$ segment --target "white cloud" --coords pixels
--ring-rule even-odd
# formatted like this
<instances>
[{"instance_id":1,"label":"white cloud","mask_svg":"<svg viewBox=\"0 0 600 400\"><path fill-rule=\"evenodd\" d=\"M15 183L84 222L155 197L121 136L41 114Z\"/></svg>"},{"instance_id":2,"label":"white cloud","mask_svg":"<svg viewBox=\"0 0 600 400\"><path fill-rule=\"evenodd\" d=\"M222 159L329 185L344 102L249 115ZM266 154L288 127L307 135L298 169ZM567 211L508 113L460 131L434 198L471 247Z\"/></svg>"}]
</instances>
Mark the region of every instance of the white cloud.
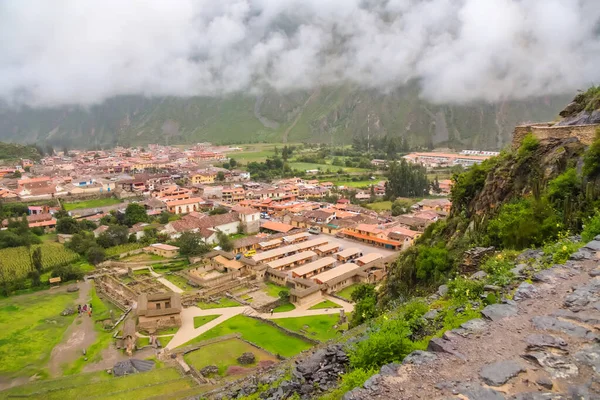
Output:
<instances>
[{"instance_id":1,"label":"white cloud","mask_svg":"<svg viewBox=\"0 0 600 400\"><path fill-rule=\"evenodd\" d=\"M267 88L284 92L346 82L385 91L418 79L424 97L431 101L446 102L493 101L551 94L570 94L600 80L600 2L596 0L198 0L127 0L80 1L76 0L5 0L0 5L0 100L12 105L50 106L69 104L93 105L115 95L178 96L217 95L246 91L255 93Z\"/></svg>"}]
</instances>

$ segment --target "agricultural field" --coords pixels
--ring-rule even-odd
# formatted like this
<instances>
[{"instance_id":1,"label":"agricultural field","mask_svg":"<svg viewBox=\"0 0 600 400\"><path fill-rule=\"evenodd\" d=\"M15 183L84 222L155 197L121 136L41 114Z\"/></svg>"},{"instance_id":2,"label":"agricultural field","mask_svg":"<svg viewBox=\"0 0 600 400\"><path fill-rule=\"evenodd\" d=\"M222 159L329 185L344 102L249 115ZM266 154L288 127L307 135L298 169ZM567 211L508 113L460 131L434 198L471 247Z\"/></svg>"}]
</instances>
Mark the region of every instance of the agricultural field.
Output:
<instances>
[{"instance_id":1,"label":"agricultural field","mask_svg":"<svg viewBox=\"0 0 600 400\"><path fill-rule=\"evenodd\" d=\"M366 180L360 181L334 180L333 183L336 186L342 186L351 188L364 189L368 189L371 185L375 184L380 181L378 180Z\"/></svg>"},{"instance_id":2,"label":"agricultural field","mask_svg":"<svg viewBox=\"0 0 600 400\"><path fill-rule=\"evenodd\" d=\"M308 337L322 341L326 341L334 338L338 336L338 329L347 329L347 324L337 329L333 327L338 323L339 318L339 314L333 314L329 315L322 315L303 317L276 319L272 321L283 327L292 331L300 333Z\"/></svg>"},{"instance_id":3,"label":"agricultural field","mask_svg":"<svg viewBox=\"0 0 600 400\"><path fill-rule=\"evenodd\" d=\"M8 272L9 277L15 280L25 278L32 267L28 250L24 247L5 248L0 250L0 268ZM50 270L57 266L65 265L76 261L79 257L77 254L66 248L62 244L50 242L44 242L41 244L32 246L31 251L39 247L42 252L42 262L45 271Z\"/></svg>"},{"instance_id":4,"label":"agricultural field","mask_svg":"<svg viewBox=\"0 0 600 400\"><path fill-rule=\"evenodd\" d=\"M106 249L106 256L109 257L117 256L123 253L134 250L144 247L145 246L141 243L125 243L127 244L117 245L119 246L110 247Z\"/></svg>"},{"instance_id":5,"label":"agricultural field","mask_svg":"<svg viewBox=\"0 0 600 400\"><path fill-rule=\"evenodd\" d=\"M371 203L367 204L366 207L374 211L380 212L385 211L390 211L392 207L392 202L390 201L378 201L380 202Z\"/></svg>"},{"instance_id":6,"label":"agricultural field","mask_svg":"<svg viewBox=\"0 0 600 400\"><path fill-rule=\"evenodd\" d=\"M289 163L290 168L295 169L300 171L313 170L318 169L325 173L328 169L332 172L336 172L341 169L346 173L352 173L365 172L369 171L368 169L351 167L346 167L329 164L322 164L299 162L293 162L293 161Z\"/></svg>"},{"instance_id":7,"label":"agricultural field","mask_svg":"<svg viewBox=\"0 0 600 400\"><path fill-rule=\"evenodd\" d=\"M44 368L49 359L53 347L61 341L64 333L75 317L74 315L64 317L59 314L67 307L74 305L79 293L58 292L51 290L45 290L39 292L6 298L0 300L0 360L0 376L11 378L19 376L24 376L28 377L37 374L45 375Z\"/></svg>"},{"instance_id":8,"label":"agricultural field","mask_svg":"<svg viewBox=\"0 0 600 400\"><path fill-rule=\"evenodd\" d=\"M248 365L242 365L245 367L253 367L261 361L272 361L277 362L277 358L272 355L241 340L237 339L228 340L208 345L186 354L184 358L186 362L198 370L209 365L216 365L219 369L219 375L226 376L227 368L231 366L242 366L238 363L237 358L246 352L252 352L256 358L256 363Z\"/></svg>"},{"instance_id":9,"label":"agricultural field","mask_svg":"<svg viewBox=\"0 0 600 400\"><path fill-rule=\"evenodd\" d=\"M102 207L109 206L121 203L122 200L110 197L112 198L93 199L75 202L67 203L63 203L63 206L66 211L69 211L79 209L97 208Z\"/></svg>"},{"instance_id":10,"label":"agricultural field","mask_svg":"<svg viewBox=\"0 0 600 400\"><path fill-rule=\"evenodd\" d=\"M290 357L299 353L311 347L310 343L301 339L287 335L282 331L277 328L255 319L241 315L238 315L220 324L185 344L187 345L200 342L209 339L235 333L241 334L244 339L261 347L275 355L279 354L285 357Z\"/></svg>"},{"instance_id":11,"label":"agricultural field","mask_svg":"<svg viewBox=\"0 0 600 400\"><path fill-rule=\"evenodd\" d=\"M135 374L122 377L114 377L103 371L45 381L39 381L10 389L1 393L9 397L31 398L52 400L77 399L86 399L90 398L106 400L146 399L154 398L158 396L167 399L184 398L194 393L200 393L203 389L195 385L193 379L189 377L184 377L174 368L158 368L148 372Z\"/></svg>"}]
</instances>

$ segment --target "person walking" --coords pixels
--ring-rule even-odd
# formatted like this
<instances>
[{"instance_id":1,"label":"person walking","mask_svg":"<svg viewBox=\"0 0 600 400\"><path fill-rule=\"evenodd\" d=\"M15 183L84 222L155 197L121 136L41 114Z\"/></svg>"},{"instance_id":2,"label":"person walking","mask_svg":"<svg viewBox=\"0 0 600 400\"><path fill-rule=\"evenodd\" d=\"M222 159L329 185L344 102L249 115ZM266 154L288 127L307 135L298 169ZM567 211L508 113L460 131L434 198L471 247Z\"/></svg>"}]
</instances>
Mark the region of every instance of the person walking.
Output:
<instances>
[{"instance_id":1,"label":"person walking","mask_svg":"<svg viewBox=\"0 0 600 400\"><path fill-rule=\"evenodd\" d=\"M273 316L274 311L273 307L271 310L270 308L270 315Z\"/></svg>"}]
</instances>

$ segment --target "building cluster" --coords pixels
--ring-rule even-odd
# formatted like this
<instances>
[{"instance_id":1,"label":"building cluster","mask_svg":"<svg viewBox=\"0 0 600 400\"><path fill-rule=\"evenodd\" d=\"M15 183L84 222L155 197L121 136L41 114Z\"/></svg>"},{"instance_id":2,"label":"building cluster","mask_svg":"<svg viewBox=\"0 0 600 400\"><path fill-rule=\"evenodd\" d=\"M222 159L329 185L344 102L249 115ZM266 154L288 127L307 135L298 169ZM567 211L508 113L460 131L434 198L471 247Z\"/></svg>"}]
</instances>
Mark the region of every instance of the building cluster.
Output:
<instances>
[{"instance_id":1,"label":"building cluster","mask_svg":"<svg viewBox=\"0 0 600 400\"><path fill-rule=\"evenodd\" d=\"M481 163L487 159L498 155L499 153L495 152L471 150L465 150L460 153L425 152L419 152L411 153L403 157L408 162L416 164L421 164L428 168L453 167L451 166L460 165L464 167L469 167Z\"/></svg>"}]
</instances>

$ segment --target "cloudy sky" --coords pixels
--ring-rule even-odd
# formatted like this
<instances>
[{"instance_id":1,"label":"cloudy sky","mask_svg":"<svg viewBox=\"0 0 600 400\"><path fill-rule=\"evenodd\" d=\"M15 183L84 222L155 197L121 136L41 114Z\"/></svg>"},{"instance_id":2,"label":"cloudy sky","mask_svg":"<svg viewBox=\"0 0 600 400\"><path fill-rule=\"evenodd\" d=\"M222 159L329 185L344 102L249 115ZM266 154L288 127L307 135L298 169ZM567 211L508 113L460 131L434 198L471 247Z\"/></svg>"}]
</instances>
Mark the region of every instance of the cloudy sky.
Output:
<instances>
[{"instance_id":1,"label":"cloudy sky","mask_svg":"<svg viewBox=\"0 0 600 400\"><path fill-rule=\"evenodd\" d=\"M420 83L422 97L434 102L456 103L523 98L535 95L570 94L600 81L600 0L159 0L3 0L0 4L0 101L10 105L55 106L71 104L91 105L116 95L177 96L209 95L216 96L238 92L257 93L266 89L284 92L349 82L363 87L387 91L414 80Z\"/></svg>"}]
</instances>

